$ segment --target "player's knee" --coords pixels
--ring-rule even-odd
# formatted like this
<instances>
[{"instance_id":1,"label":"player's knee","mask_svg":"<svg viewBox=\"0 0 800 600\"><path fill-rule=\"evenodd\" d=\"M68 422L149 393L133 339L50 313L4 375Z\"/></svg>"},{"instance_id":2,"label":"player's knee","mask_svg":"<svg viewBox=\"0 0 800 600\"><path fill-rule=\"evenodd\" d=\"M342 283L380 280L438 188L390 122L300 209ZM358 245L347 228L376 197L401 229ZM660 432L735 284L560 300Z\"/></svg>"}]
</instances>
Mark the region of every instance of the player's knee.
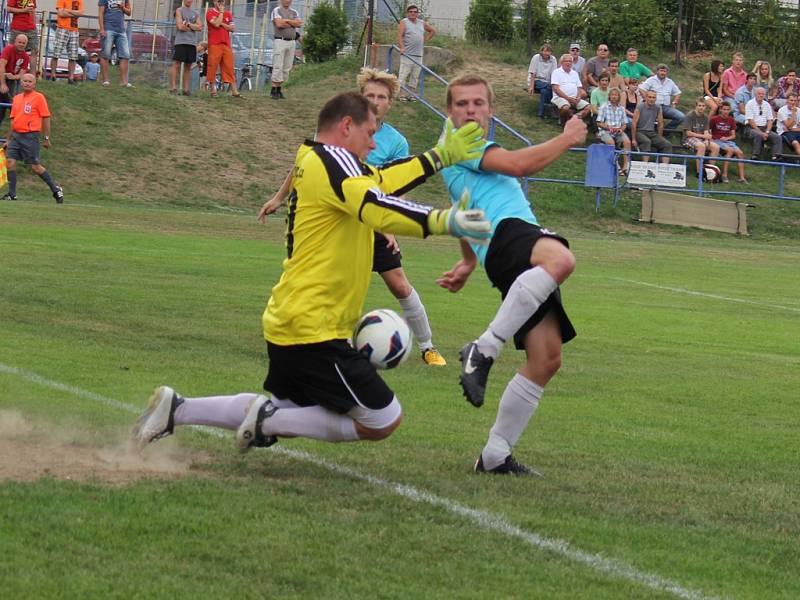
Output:
<instances>
[{"instance_id":1,"label":"player's knee","mask_svg":"<svg viewBox=\"0 0 800 600\"><path fill-rule=\"evenodd\" d=\"M394 269L383 274L386 285L395 298L401 300L409 297L413 290L412 286L405 276L402 269Z\"/></svg>"},{"instance_id":2,"label":"player's knee","mask_svg":"<svg viewBox=\"0 0 800 600\"><path fill-rule=\"evenodd\" d=\"M548 270L556 281L560 283L566 280L571 275L574 270L576 265L576 261L575 257L570 250L563 246L563 250L555 255L550 262Z\"/></svg>"},{"instance_id":3,"label":"player's knee","mask_svg":"<svg viewBox=\"0 0 800 600\"><path fill-rule=\"evenodd\" d=\"M368 428L357 422L356 427L360 440L379 441L388 438L399 426L402 420L402 414L396 418L397 419L385 427L375 428Z\"/></svg>"}]
</instances>

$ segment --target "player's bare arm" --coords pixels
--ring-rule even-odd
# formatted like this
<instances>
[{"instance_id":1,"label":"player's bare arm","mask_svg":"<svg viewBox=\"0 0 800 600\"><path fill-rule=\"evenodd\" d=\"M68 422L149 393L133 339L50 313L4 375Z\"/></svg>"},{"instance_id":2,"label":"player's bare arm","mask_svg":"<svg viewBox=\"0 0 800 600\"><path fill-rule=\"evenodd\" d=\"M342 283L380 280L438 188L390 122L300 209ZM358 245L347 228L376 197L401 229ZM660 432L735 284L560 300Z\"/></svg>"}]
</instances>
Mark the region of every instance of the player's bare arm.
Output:
<instances>
[{"instance_id":1,"label":"player's bare arm","mask_svg":"<svg viewBox=\"0 0 800 600\"><path fill-rule=\"evenodd\" d=\"M281 186L276 192L271 199L264 204L258 213L257 220L263 224L266 220L266 216L275 213L289 194L291 190L292 178L292 169L290 169Z\"/></svg>"},{"instance_id":2,"label":"player's bare arm","mask_svg":"<svg viewBox=\"0 0 800 600\"><path fill-rule=\"evenodd\" d=\"M453 293L460 291L477 265L477 257L467 241L459 240L462 254L462 258L454 266L450 271L444 273L435 281L439 286Z\"/></svg>"}]
</instances>

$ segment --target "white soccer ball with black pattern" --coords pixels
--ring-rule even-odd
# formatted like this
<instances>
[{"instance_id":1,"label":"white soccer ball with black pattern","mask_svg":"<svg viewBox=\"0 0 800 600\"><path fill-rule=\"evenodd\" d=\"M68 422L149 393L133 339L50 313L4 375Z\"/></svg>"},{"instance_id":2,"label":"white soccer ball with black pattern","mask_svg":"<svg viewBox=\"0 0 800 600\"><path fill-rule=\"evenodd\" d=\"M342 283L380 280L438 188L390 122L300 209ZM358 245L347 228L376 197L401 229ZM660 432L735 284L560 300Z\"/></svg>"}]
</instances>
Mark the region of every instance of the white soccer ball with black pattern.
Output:
<instances>
[{"instance_id":1,"label":"white soccer ball with black pattern","mask_svg":"<svg viewBox=\"0 0 800 600\"><path fill-rule=\"evenodd\" d=\"M394 311L387 309L375 309L363 315L356 325L353 335L353 343L356 350L364 354L377 369L392 369L403 363L408 357L411 352L413 342L411 330L406 322Z\"/></svg>"}]
</instances>

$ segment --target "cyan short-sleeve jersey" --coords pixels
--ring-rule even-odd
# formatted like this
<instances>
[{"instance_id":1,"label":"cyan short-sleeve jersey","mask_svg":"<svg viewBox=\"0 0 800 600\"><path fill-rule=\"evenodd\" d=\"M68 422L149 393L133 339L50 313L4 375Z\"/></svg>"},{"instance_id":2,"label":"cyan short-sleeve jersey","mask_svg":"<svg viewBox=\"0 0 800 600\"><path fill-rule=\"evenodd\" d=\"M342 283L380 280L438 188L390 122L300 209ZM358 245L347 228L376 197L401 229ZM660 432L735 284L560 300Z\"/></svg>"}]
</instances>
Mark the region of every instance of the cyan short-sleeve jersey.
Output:
<instances>
[{"instance_id":1,"label":"cyan short-sleeve jersey","mask_svg":"<svg viewBox=\"0 0 800 600\"><path fill-rule=\"evenodd\" d=\"M372 166L380 166L401 158L405 158L409 156L409 145L405 137L389 124L384 122L373 137L376 147L367 157L365 162Z\"/></svg>"}]
</instances>

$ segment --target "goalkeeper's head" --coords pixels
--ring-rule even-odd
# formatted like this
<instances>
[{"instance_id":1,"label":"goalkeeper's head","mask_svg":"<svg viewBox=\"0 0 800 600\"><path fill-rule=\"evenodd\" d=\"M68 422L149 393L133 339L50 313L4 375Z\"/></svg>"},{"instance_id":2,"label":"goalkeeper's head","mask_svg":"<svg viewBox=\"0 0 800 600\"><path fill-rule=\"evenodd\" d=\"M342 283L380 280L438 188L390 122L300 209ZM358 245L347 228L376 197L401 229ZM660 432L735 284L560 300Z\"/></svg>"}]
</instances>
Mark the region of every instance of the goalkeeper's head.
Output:
<instances>
[{"instance_id":1,"label":"goalkeeper's head","mask_svg":"<svg viewBox=\"0 0 800 600\"><path fill-rule=\"evenodd\" d=\"M446 92L447 110L454 126L458 128L469 122L476 122L484 131L488 131L489 122L493 114L494 91L488 81L482 77L468 74L460 76L450 81Z\"/></svg>"},{"instance_id":2,"label":"goalkeeper's head","mask_svg":"<svg viewBox=\"0 0 800 600\"><path fill-rule=\"evenodd\" d=\"M363 160L375 146L373 137L377 129L376 108L368 99L356 92L347 92L336 95L326 103L319 113L317 127L317 140L322 143L342 147L348 150Z\"/></svg>"}]
</instances>

